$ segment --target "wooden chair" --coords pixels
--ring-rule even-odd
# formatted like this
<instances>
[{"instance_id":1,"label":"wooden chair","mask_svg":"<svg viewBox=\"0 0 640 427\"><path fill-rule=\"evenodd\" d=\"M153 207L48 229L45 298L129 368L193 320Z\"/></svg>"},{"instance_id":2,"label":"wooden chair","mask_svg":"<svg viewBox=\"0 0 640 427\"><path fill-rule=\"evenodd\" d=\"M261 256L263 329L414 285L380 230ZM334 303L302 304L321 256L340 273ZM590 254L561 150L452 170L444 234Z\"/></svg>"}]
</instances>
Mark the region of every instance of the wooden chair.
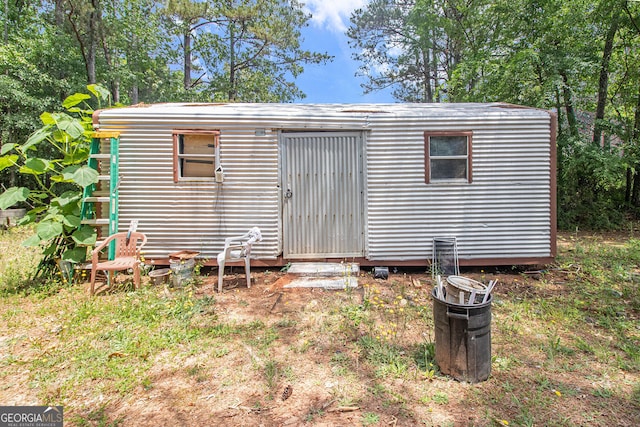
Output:
<instances>
[{"instance_id":1,"label":"wooden chair","mask_svg":"<svg viewBox=\"0 0 640 427\"><path fill-rule=\"evenodd\" d=\"M110 236L99 245L92 251L92 264L90 290L90 295L94 296L96 274L98 270L108 272L108 283L111 283L113 279L113 272L133 269L134 283L136 290L140 285L140 273L139 262L141 248L146 244L147 238L143 233L137 232L119 232ZM115 241L115 256L113 260L107 261L99 261L99 253L113 241Z\"/></svg>"},{"instance_id":2,"label":"wooden chair","mask_svg":"<svg viewBox=\"0 0 640 427\"><path fill-rule=\"evenodd\" d=\"M218 272L218 292L222 292L224 271L225 264L234 263L244 263L247 285L249 289L251 284L250 271L250 257L252 246L254 243L262 240L262 236L258 227L254 227L246 233L240 236L226 238L223 252L217 254Z\"/></svg>"}]
</instances>

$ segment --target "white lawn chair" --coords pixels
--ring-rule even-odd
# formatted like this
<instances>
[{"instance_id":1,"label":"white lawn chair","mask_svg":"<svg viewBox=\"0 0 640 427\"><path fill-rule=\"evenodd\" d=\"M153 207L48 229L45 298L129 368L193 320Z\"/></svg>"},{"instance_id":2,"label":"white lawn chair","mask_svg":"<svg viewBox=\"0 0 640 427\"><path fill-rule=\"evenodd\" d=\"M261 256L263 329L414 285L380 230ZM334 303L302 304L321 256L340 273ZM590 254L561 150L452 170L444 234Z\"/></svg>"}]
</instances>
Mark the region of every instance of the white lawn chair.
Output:
<instances>
[{"instance_id":1,"label":"white lawn chair","mask_svg":"<svg viewBox=\"0 0 640 427\"><path fill-rule=\"evenodd\" d=\"M251 284L250 269L250 255L253 244L262 240L262 236L259 227L253 227L246 233L241 236L226 238L223 252L217 254L218 274L218 292L222 292L224 271L225 265L230 264L244 263L247 283L249 289Z\"/></svg>"}]
</instances>

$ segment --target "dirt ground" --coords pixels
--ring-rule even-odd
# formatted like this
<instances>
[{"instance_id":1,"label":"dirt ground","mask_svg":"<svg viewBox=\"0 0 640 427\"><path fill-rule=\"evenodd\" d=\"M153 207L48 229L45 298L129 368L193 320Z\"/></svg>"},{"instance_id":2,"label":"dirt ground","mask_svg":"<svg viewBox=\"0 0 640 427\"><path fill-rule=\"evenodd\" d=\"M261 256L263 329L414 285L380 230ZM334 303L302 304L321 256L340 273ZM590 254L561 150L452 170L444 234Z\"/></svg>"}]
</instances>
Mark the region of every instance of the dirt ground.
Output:
<instances>
[{"instance_id":1,"label":"dirt ground","mask_svg":"<svg viewBox=\"0 0 640 427\"><path fill-rule=\"evenodd\" d=\"M529 399L527 389L531 387L532 395L544 393L539 399L550 402L541 411L548 411L550 420L560 412L564 417L564 425L592 425L586 419L598 425L635 426L640 419L640 408L629 411L626 402L609 398L606 404L591 392L596 382L588 375L571 373L572 369L544 373L541 367L544 356L538 353L527 354L531 347L521 346L494 328L494 360L517 360L521 368L514 370L495 370L487 381L476 384L463 383L441 375L434 378L379 378L352 352L346 355L355 374L347 373L342 377L334 362L342 353L352 351L330 338L299 336L300 331L315 323L320 329L327 300L339 298L340 292L317 289L282 289L292 278L284 273L256 270L252 289L245 288L243 275L226 276L226 292L215 294L215 278L208 278L197 293L216 295L216 311L227 322L246 323L256 321L271 325L294 320L298 326L278 328L278 344L270 348L271 357L282 362L293 373L290 378L280 377L272 390L266 390L259 376L256 383L255 367L265 366L265 358L247 346L234 349L241 357L219 359L221 364L200 381L184 374L184 369L170 369L166 363L157 363L152 392L141 391L121 402L109 418L121 418L125 425L175 425L294 426L303 425L326 426L377 425L403 426L426 425L440 426L503 425L522 425L514 420L522 416L522 407L516 403L519 398ZM535 269L528 274L508 268L465 269L464 275L485 282L497 277L501 282L495 291L496 296L549 297L564 293L567 271L547 272L542 283ZM428 305L433 282L430 274L417 270L390 272L388 280L373 279L370 273L364 273L360 283L368 283L380 290L380 295L393 296L402 288L405 295L412 295L415 303ZM425 331L407 330L407 340L424 339ZM187 366L208 365L195 355L184 362ZM553 385L575 391L559 402L560 393ZM313 340L312 349L302 351L307 339ZM559 246L569 245L569 236L560 238ZM603 381L604 386L610 385L618 379L614 376ZM362 298L364 290L361 286L353 295ZM505 387L515 387L512 394L502 392ZM610 236L607 242L615 245L616 236ZM446 396L446 402L437 401L437 396ZM378 417L367 421L367 414L374 414ZM606 369L595 365L587 370ZM374 390L384 390L378 397ZM351 404L351 396L359 396Z\"/></svg>"},{"instance_id":2,"label":"dirt ground","mask_svg":"<svg viewBox=\"0 0 640 427\"><path fill-rule=\"evenodd\" d=\"M350 426L354 425L413 426L417 425L452 426L525 425L522 416L528 406L540 412L531 419L564 419L562 425L640 426L640 409L614 396L599 397L593 390L615 390L616 394L630 393L639 375L611 369L595 360L566 358L543 369L545 337L538 334L524 335L533 342L522 344L507 326L509 314L494 310L492 341L494 367L489 380L476 384L460 382L442 375L424 376L415 370L404 376L378 375L353 343L330 334L325 324L330 320L326 311L363 298L366 285L375 288L381 297L391 299L400 294L414 304L429 307L433 281L430 274L419 269L391 271L388 280L374 279L368 271L362 274L359 288L351 293L318 289L283 289L292 278L288 274L264 269L253 269L253 287L247 289L242 274L226 274L224 293L218 294L216 276L205 277L195 291L198 296L215 296L215 319L224 324L261 324L277 330L277 338L263 346L259 342L269 338L262 329L250 346L238 339L222 339L207 352L194 351L188 347L168 350L153 357L153 365L145 383L123 397L94 393L100 386L100 379L86 386L87 399L65 409L65 425L154 426ZM485 282L497 278L500 284L494 291L497 298L528 297L555 297L566 292L567 271L546 271L543 280L534 268L530 273L507 268L464 269L464 276ZM432 332L419 329L423 323L415 322L402 332L407 341L417 343L433 337ZM192 320L192 327L211 328L215 320L210 312ZM571 246L572 235L562 235L557 243L562 250ZM595 237L604 244L616 244L621 236ZM270 384L264 378L268 365L277 369ZM543 404L522 404L522 400L536 399ZM26 390L22 404L29 404L30 393ZM500 367L508 364L516 365L517 369ZM612 338L604 336L595 339L607 341ZM571 338L560 336L566 344ZM73 423L72 418L86 421ZM4 388L0 396L11 390ZM96 415L96 408L104 408Z\"/></svg>"}]
</instances>

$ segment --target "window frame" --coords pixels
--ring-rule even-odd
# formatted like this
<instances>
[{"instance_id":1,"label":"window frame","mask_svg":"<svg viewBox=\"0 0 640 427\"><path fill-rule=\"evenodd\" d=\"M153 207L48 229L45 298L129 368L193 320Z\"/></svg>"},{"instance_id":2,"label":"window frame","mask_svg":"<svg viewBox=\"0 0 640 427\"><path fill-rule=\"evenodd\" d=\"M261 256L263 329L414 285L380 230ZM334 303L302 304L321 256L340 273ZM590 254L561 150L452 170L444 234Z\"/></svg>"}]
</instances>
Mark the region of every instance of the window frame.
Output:
<instances>
[{"instance_id":1,"label":"window frame","mask_svg":"<svg viewBox=\"0 0 640 427\"><path fill-rule=\"evenodd\" d=\"M220 130L180 129L175 129L172 131L173 147L173 177L174 183L192 181L215 181L215 171L220 168ZM214 145L213 154L186 154L180 152L180 147L181 137L185 135L195 135L212 136ZM210 159L213 160L213 173L209 176L182 176L182 159L206 160Z\"/></svg>"},{"instance_id":2,"label":"window frame","mask_svg":"<svg viewBox=\"0 0 640 427\"><path fill-rule=\"evenodd\" d=\"M472 147L473 131L425 131L424 134L425 171L425 183L427 184L444 183L473 183L472 158ZM430 138L434 136L466 137L467 141L467 152L465 156L458 155L456 156L431 156L430 151ZM467 163L466 167L467 173L467 178L455 178L435 179L431 178L431 161L439 159L461 159L466 158Z\"/></svg>"}]
</instances>

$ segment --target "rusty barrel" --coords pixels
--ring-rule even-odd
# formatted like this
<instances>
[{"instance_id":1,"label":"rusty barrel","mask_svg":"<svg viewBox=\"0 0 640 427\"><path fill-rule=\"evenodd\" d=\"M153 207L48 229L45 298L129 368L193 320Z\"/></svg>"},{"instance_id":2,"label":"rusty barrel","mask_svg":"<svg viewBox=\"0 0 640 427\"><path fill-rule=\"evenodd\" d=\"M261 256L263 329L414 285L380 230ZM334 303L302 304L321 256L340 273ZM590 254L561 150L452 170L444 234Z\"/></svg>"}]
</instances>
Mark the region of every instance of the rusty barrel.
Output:
<instances>
[{"instance_id":1,"label":"rusty barrel","mask_svg":"<svg viewBox=\"0 0 640 427\"><path fill-rule=\"evenodd\" d=\"M443 301L437 297L435 288L432 293L435 330L435 358L441 372L461 381L474 383L486 380L489 376L491 371L491 304L494 296L490 295L485 303L470 305L464 305Z\"/></svg>"}]
</instances>

